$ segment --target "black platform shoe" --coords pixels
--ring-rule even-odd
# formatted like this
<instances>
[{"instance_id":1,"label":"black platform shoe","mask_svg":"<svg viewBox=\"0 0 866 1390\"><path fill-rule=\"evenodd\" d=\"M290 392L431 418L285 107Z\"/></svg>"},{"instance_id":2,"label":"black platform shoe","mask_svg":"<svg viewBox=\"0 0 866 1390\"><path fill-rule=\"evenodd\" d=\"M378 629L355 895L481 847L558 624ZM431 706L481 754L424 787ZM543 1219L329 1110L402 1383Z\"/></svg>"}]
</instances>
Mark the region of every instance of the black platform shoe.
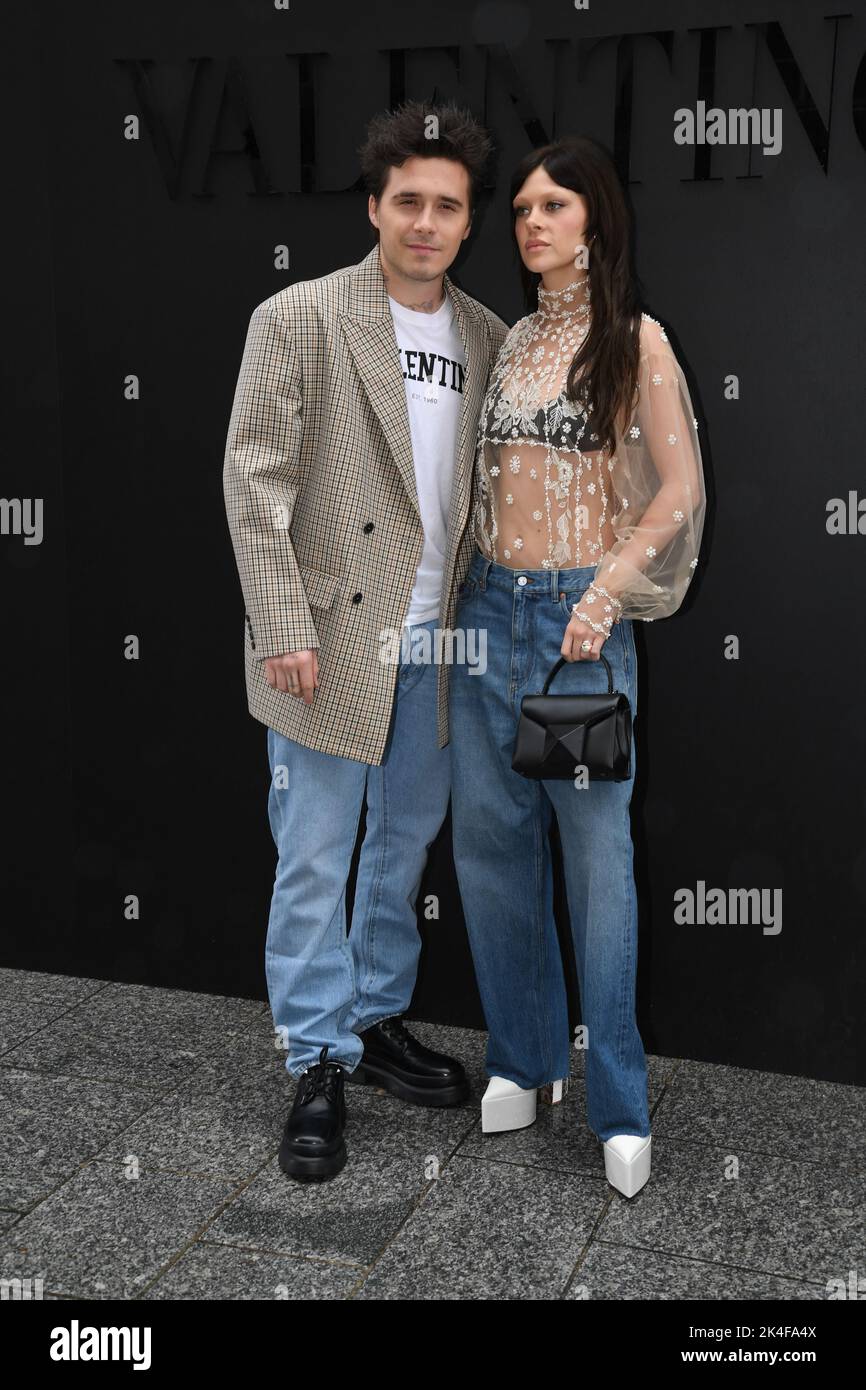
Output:
<instances>
[{"instance_id":1,"label":"black platform shoe","mask_svg":"<svg viewBox=\"0 0 866 1390\"><path fill-rule=\"evenodd\" d=\"M400 1018L392 1016L358 1034L365 1045L361 1062L349 1076L350 1083L367 1084L381 1087L400 1098L422 1106L455 1106L469 1098L470 1088L465 1072L459 1061L425 1047L410 1034Z\"/></svg>"},{"instance_id":2,"label":"black platform shoe","mask_svg":"<svg viewBox=\"0 0 866 1390\"><path fill-rule=\"evenodd\" d=\"M328 1045L324 1045L318 1061L299 1077L292 1109L285 1126L279 1153L279 1165L286 1174L299 1179L325 1179L336 1175L347 1162L347 1152L343 1136L346 1114L344 1087L344 1070L337 1062L327 1062Z\"/></svg>"}]
</instances>

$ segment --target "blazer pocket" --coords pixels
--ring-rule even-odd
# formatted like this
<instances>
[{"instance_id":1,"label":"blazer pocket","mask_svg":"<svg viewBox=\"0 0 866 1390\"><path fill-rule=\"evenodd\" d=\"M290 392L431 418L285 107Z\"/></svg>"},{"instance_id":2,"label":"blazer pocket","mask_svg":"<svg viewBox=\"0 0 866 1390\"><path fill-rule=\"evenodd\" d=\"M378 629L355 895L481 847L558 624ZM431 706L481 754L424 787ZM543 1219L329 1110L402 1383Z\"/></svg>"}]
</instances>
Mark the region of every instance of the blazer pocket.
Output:
<instances>
[{"instance_id":1,"label":"blazer pocket","mask_svg":"<svg viewBox=\"0 0 866 1390\"><path fill-rule=\"evenodd\" d=\"M311 607L330 608L333 602L337 589L344 581L343 576L335 576L319 570L304 566L300 566L300 571L308 602Z\"/></svg>"}]
</instances>

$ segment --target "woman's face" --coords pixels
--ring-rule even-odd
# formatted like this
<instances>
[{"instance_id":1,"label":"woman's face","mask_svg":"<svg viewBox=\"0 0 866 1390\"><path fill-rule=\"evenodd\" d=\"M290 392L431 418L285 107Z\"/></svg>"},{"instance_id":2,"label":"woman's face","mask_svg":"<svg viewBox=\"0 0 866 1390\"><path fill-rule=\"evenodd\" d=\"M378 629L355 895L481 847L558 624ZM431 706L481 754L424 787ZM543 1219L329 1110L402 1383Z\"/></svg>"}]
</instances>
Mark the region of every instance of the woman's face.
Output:
<instances>
[{"instance_id":1,"label":"woman's face","mask_svg":"<svg viewBox=\"0 0 866 1390\"><path fill-rule=\"evenodd\" d=\"M585 197L555 183L541 164L532 172L523 184L513 202L515 236L522 259L529 270L543 275L546 284L553 289L559 288L582 275L582 269L575 270L575 259L578 248L586 244L587 206Z\"/></svg>"}]
</instances>

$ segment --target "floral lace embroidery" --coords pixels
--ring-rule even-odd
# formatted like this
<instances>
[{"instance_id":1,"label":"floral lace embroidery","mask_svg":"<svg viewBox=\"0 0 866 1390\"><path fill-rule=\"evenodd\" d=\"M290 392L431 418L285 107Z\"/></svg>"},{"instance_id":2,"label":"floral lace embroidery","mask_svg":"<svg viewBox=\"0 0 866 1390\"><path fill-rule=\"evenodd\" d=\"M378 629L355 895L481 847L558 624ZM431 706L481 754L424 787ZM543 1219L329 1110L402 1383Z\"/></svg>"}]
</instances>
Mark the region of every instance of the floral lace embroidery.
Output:
<instances>
[{"instance_id":1,"label":"floral lace embroidery","mask_svg":"<svg viewBox=\"0 0 866 1390\"><path fill-rule=\"evenodd\" d=\"M493 373L478 430L478 502L475 514L476 535L483 550L496 559L502 523L502 488L493 483L507 468L514 481L520 474L520 495L508 494L506 505L517 508L503 538L506 551L530 549L522 559L526 565L543 568L576 566L597 560L602 552L610 492L602 473L601 461L607 454L592 448L596 437L589 428L592 406L569 400L564 383L574 356L589 327L590 292L588 278L555 292L539 287L539 310L520 321L508 335ZM585 539L591 520L594 539ZM533 451L538 451L540 467L535 465Z\"/></svg>"},{"instance_id":2,"label":"floral lace embroidery","mask_svg":"<svg viewBox=\"0 0 866 1390\"><path fill-rule=\"evenodd\" d=\"M614 454L599 446L592 424L593 405L579 390L577 402L566 397L565 385L570 365L590 325L591 296L587 277L555 292L538 287L539 310L521 319L508 333L493 371L479 424L476 457L476 499L471 516L475 542L488 559L518 567L549 569L595 565L595 577L577 608L578 616L596 631L609 635L613 622L628 616L650 621L676 610L696 567L706 502L695 418L685 379L660 323L643 313L638 401L625 434L616 433Z\"/></svg>"}]
</instances>

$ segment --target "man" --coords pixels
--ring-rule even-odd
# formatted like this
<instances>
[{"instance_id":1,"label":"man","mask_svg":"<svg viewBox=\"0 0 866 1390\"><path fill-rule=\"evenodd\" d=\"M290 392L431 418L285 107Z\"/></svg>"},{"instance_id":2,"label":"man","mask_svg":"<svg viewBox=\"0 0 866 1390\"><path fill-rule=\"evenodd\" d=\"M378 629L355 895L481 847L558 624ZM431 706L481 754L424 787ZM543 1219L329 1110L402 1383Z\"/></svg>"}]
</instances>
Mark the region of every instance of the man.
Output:
<instances>
[{"instance_id":1,"label":"man","mask_svg":"<svg viewBox=\"0 0 866 1390\"><path fill-rule=\"evenodd\" d=\"M298 1179L331 1177L346 1164L344 1076L383 1087L405 1100L424 1105L457 1105L469 1094L460 1062L421 1046L400 1020L413 994L420 946L415 906L428 851L446 815L449 793L448 664L407 659L418 650L416 633L452 629L457 587L468 571L472 547L468 524L477 423L493 363L507 329L497 316L456 288L446 273L469 232L491 140L468 112L411 102L372 121L360 153L377 244L361 263L288 287L265 301L252 314L229 427L223 474L227 515L246 606L245 659L249 713L268 726L269 820L279 854L265 950L273 1022L287 1043L287 1070L299 1082L279 1152L282 1170ZM346 933L345 894L365 793L367 810L350 935ZM401 632L401 663L381 659L384 635Z\"/></svg>"}]
</instances>

